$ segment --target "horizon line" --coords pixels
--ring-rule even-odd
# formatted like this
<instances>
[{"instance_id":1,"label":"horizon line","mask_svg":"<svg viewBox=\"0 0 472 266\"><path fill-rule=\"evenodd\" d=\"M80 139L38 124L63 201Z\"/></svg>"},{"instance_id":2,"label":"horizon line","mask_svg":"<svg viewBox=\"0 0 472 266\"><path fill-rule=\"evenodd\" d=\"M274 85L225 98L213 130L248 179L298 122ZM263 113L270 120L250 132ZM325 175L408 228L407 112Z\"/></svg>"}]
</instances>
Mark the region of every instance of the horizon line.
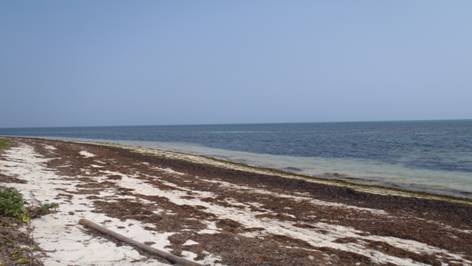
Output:
<instances>
[{"instance_id":1,"label":"horizon line","mask_svg":"<svg viewBox=\"0 0 472 266\"><path fill-rule=\"evenodd\" d=\"M191 126L213 126L236 125L264 125L287 124L311 124L334 123L363 123L402 122L430 122L453 121L465 121L472 120L472 118L448 118L444 119L410 119L388 120L350 120L328 121L315 121L293 122L249 122L245 123L241 122L235 123L218 123L184 124L152 124L130 125L99 125L77 126L31 126L9 127L0 127L0 129L36 129L71 128L92 128L115 127L149 127L158 126L162 127Z\"/></svg>"}]
</instances>

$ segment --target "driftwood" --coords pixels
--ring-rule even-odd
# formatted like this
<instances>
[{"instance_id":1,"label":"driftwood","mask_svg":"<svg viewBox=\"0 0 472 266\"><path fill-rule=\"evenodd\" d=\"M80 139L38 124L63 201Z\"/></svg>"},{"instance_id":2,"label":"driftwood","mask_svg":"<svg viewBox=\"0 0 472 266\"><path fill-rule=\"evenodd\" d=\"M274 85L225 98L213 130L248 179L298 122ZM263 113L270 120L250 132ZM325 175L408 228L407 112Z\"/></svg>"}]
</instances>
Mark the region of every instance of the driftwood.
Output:
<instances>
[{"instance_id":1,"label":"driftwood","mask_svg":"<svg viewBox=\"0 0 472 266\"><path fill-rule=\"evenodd\" d=\"M149 246L143 243L136 241L118 233L110 230L89 220L85 219L80 219L79 224L93 229L108 236L112 237L118 240L122 241L149 253L166 259L172 263L177 265L186 266L200 266L201 264L196 263L174 255L169 253Z\"/></svg>"}]
</instances>

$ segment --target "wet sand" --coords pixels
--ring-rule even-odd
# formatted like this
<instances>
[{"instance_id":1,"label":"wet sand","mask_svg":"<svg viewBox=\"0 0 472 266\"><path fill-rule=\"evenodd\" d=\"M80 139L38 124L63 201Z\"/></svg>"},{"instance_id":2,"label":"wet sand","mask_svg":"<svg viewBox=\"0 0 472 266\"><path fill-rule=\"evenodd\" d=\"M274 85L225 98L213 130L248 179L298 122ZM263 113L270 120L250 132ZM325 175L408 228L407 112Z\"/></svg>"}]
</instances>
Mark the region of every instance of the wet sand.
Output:
<instances>
[{"instance_id":1,"label":"wet sand","mask_svg":"<svg viewBox=\"0 0 472 266\"><path fill-rule=\"evenodd\" d=\"M169 264L164 260L153 257L89 231L77 224L80 218L86 218L135 239L203 264L214 265L343 265L385 264L390 265L472 265L472 205L458 200L454 202L429 195L419 198L415 194L370 187L356 187L319 180L315 182L270 171L229 164L202 157L177 153L142 149L134 150L111 146L25 138L12 138L14 146L0 154L0 174L11 179L20 179L24 183L8 183L23 192L27 199L60 203L58 212L33 221L33 237L45 253L40 257L46 265L83 264L129 264L144 265Z\"/></svg>"}]
</instances>

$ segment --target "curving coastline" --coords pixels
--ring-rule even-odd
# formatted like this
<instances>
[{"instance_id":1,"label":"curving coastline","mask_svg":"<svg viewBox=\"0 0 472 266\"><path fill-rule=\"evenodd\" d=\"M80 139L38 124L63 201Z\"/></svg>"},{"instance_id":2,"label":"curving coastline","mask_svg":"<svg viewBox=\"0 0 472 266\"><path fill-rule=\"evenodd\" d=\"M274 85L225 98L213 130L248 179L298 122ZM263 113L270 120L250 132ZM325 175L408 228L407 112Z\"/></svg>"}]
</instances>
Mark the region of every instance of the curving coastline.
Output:
<instances>
[{"instance_id":1,"label":"curving coastline","mask_svg":"<svg viewBox=\"0 0 472 266\"><path fill-rule=\"evenodd\" d=\"M117 142L101 140L74 139L46 137L19 137L19 138L42 139L95 145L121 148L145 154L187 161L193 163L215 166L230 169L269 175L275 175L286 178L299 179L310 182L345 187L353 189L357 191L385 195L403 196L454 202L466 204L472 204L472 198L448 194L431 192L419 189L412 189L386 184L372 183L367 180L355 178L345 178L341 175L334 174L328 178L323 176L311 175L302 173L298 173L297 169L279 169L266 167L230 160L208 155L146 146L135 144L129 144L125 142Z\"/></svg>"}]
</instances>

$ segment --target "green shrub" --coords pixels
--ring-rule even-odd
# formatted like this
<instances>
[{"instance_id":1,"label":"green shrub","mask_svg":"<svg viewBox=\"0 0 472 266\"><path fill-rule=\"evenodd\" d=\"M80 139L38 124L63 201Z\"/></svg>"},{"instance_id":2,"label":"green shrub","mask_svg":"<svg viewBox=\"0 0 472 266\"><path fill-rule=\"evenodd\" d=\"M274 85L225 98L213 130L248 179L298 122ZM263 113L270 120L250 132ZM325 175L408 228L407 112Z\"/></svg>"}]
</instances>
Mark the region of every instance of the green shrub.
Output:
<instances>
[{"instance_id":1,"label":"green shrub","mask_svg":"<svg viewBox=\"0 0 472 266\"><path fill-rule=\"evenodd\" d=\"M59 207L60 206L56 203L45 203L40 206L37 211L37 216L40 216L45 215L50 213Z\"/></svg>"},{"instance_id":2,"label":"green shrub","mask_svg":"<svg viewBox=\"0 0 472 266\"><path fill-rule=\"evenodd\" d=\"M0 215L19 219L25 222L28 221L29 217L27 209L25 207L25 202L22 195L19 191L14 188L0 188Z\"/></svg>"},{"instance_id":3,"label":"green shrub","mask_svg":"<svg viewBox=\"0 0 472 266\"><path fill-rule=\"evenodd\" d=\"M14 188L4 188L0 187L0 216L10 217L18 219L26 223L32 218L36 218L45 215L49 214L60 206L56 203L45 203L35 207L25 208L25 201L22 195L19 191Z\"/></svg>"},{"instance_id":4,"label":"green shrub","mask_svg":"<svg viewBox=\"0 0 472 266\"><path fill-rule=\"evenodd\" d=\"M0 138L0 150L6 148L10 145L10 141L6 139L2 138Z\"/></svg>"}]
</instances>

